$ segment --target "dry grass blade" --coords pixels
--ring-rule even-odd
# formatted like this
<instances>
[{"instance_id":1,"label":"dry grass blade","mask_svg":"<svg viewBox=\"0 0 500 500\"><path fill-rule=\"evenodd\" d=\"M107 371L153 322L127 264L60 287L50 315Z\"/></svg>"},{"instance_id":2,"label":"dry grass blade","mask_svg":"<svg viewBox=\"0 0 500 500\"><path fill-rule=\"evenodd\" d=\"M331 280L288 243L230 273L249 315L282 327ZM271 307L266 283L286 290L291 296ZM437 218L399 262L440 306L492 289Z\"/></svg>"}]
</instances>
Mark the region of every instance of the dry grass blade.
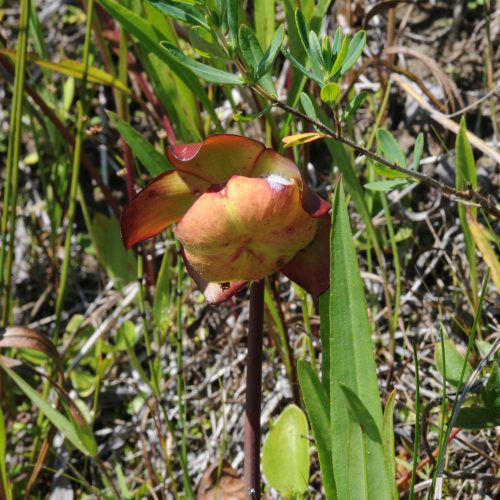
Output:
<instances>
[{"instance_id":1,"label":"dry grass blade","mask_svg":"<svg viewBox=\"0 0 500 500\"><path fill-rule=\"evenodd\" d=\"M408 3L412 4L415 3L411 0L387 0L378 3L371 8L365 15L362 22L363 29L367 29L368 25L372 18L382 13L387 10L392 9L396 7L400 4L408 4Z\"/></svg>"},{"instance_id":2,"label":"dry grass blade","mask_svg":"<svg viewBox=\"0 0 500 500\"><path fill-rule=\"evenodd\" d=\"M399 46L394 46L386 49L383 53L390 54L404 54L416 58L426 66L439 83L448 99L453 111L455 108L455 101L462 108L464 104L460 94L455 84L444 72L439 64L435 60L423 53L409 47Z\"/></svg>"},{"instance_id":3,"label":"dry grass blade","mask_svg":"<svg viewBox=\"0 0 500 500\"><path fill-rule=\"evenodd\" d=\"M492 279L498 291L500 291L500 263L493 249L488 241L488 233L484 226L477 221L472 215L469 208L466 212L467 221L475 242L481 253L484 260L490 269Z\"/></svg>"},{"instance_id":4,"label":"dry grass blade","mask_svg":"<svg viewBox=\"0 0 500 500\"><path fill-rule=\"evenodd\" d=\"M8 327L0 329L0 348L26 348L36 350L44 354L53 361L57 369L59 380L61 383L63 376L63 372L61 359L57 350L49 338L39 332L23 327Z\"/></svg>"},{"instance_id":5,"label":"dry grass blade","mask_svg":"<svg viewBox=\"0 0 500 500\"><path fill-rule=\"evenodd\" d=\"M447 129L457 134L459 130L459 125L455 122L436 110L420 95L416 92L414 88L399 75L393 73L392 77L393 81L397 83L399 87L417 102L424 110L428 112L431 118ZM474 134L467 130L467 135L470 143L497 163L500 163L500 153Z\"/></svg>"}]
</instances>

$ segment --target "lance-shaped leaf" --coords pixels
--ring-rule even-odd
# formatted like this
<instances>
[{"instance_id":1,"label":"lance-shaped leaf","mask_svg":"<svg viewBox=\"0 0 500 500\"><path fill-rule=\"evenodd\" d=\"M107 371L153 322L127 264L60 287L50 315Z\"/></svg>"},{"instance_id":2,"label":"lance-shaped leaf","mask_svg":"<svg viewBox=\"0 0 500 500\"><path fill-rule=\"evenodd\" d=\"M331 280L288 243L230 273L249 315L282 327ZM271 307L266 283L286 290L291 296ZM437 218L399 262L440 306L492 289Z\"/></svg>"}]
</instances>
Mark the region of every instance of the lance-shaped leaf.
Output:
<instances>
[{"instance_id":1,"label":"lance-shaped leaf","mask_svg":"<svg viewBox=\"0 0 500 500\"><path fill-rule=\"evenodd\" d=\"M336 494L332 462L331 435L328 398L324 388L309 363L302 359L298 360L298 373L300 385L307 412L311 425L318 453L326 499L330 500L337 499Z\"/></svg>"},{"instance_id":2,"label":"lance-shaped leaf","mask_svg":"<svg viewBox=\"0 0 500 500\"><path fill-rule=\"evenodd\" d=\"M118 130L125 141L130 147L135 156L139 159L150 175L157 176L164 172L172 169L172 166L164 155L155 149L148 141L125 121L116 114L108 110L107 113L113 126Z\"/></svg>"},{"instance_id":3,"label":"lance-shaped leaf","mask_svg":"<svg viewBox=\"0 0 500 500\"><path fill-rule=\"evenodd\" d=\"M163 41L160 46L167 51L170 55L182 65L190 70L198 76L209 82L222 84L241 85L244 83L240 78L228 72L220 70L194 60L188 57L170 42Z\"/></svg>"},{"instance_id":4,"label":"lance-shaped leaf","mask_svg":"<svg viewBox=\"0 0 500 500\"><path fill-rule=\"evenodd\" d=\"M391 466L386 460L381 440L382 416L367 306L353 242L342 184L338 185L334 199L331 250L330 299L330 410L332 437L332 459L338 498L375 499L393 499L394 485ZM349 394L353 393L363 406L356 405L349 410L345 397L346 387ZM370 422L369 430L362 427L359 421Z\"/></svg>"}]
</instances>

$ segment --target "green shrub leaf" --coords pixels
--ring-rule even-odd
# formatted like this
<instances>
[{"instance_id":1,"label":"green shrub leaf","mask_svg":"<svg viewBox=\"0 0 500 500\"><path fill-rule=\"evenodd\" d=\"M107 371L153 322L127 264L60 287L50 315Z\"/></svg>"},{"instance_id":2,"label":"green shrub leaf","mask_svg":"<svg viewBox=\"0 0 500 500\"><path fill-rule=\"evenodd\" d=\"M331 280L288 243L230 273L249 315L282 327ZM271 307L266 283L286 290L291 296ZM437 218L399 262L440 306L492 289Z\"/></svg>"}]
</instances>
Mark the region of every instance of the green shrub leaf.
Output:
<instances>
[{"instance_id":1,"label":"green shrub leaf","mask_svg":"<svg viewBox=\"0 0 500 500\"><path fill-rule=\"evenodd\" d=\"M353 67L356 63L360 57L362 53L366 43L366 31L359 31L352 39L349 44L349 48L341 69L340 74L343 75Z\"/></svg>"}]
</instances>

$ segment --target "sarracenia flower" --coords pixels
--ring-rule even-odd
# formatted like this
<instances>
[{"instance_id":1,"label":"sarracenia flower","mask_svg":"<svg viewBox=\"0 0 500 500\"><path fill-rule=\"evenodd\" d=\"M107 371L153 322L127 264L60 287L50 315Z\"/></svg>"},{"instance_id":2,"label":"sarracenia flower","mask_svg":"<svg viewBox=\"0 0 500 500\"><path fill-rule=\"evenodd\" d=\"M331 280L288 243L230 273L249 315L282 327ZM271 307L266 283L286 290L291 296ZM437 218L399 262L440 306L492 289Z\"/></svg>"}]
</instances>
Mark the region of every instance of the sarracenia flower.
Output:
<instances>
[{"instance_id":1,"label":"sarracenia flower","mask_svg":"<svg viewBox=\"0 0 500 500\"><path fill-rule=\"evenodd\" d=\"M258 142L241 136L222 134L209 137L201 144L176 145L169 148L167 154L174 169L158 176L125 207L121 219L122 238L127 248L155 235L171 224L177 223L174 232L182 244L186 267L210 303L220 303L250 281L258 280L279 270L316 297L328 288L330 205L309 189L295 163Z\"/></svg>"}]
</instances>

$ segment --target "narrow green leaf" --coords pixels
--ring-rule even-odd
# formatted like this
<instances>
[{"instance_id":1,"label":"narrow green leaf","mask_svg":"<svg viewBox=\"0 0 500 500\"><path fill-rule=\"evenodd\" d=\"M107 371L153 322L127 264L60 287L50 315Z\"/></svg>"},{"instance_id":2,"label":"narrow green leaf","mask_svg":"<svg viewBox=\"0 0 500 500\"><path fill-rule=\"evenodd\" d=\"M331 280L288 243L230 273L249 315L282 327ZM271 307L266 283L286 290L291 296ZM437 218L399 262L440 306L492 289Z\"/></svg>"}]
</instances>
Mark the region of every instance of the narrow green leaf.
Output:
<instances>
[{"instance_id":1,"label":"narrow green leaf","mask_svg":"<svg viewBox=\"0 0 500 500\"><path fill-rule=\"evenodd\" d=\"M302 494L307 490L309 478L309 447L307 438L308 432L307 418L299 407L292 404L285 408L270 431L264 443L262 453L262 470L269 485L274 488L284 497L289 497Z\"/></svg>"},{"instance_id":2,"label":"narrow green leaf","mask_svg":"<svg viewBox=\"0 0 500 500\"><path fill-rule=\"evenodd\" d=\"M356 256L342 184L340 183L335 192L333 210L330 270L330 415L332 435L332 460L338 498L375 499L391 499L394 493L394 480L391 466L386 461L383 445L381 441L382 413L371 336L371 332L363 286ZM350 399L351 409L346 404L346 397L355 396L356 400ZM364 421L365 429L358 423ZM353 412L358 418L353 418Z\"/></svg>"},{"instance_id":3,"label":"narrow green leaf","mask_svg":"<svg viewBox=\"0 0 500 500\"><path fill-rule=\"evenodd\" d=\"M342 120L346 120L355 113L357 112L368 96L367 92L362 91L353 98L348 104L344 112L341 117Z\"/></svg>"},{"instance_id":4,"label":"narrow green leaf","mask_svg":"<svg viewBox=\"0 0 500 500\"><path fill-rule=\"evenodd\" d=\"M345 35L342 40L342 43L340 48L335 59L335 61L329 72L329 79L334 77L338 78L340 75L340 70L343 63L347 55L349 48L349 39L348 35Z\"/></svg>"},{"instance_id":5,"label":"narrow green leaf","mask_svg":"<svg viewBox=\"0 0 500 500\"><path fill-rule=\"evenodd\" d=\"M377 234L374 227L371 216L366 203L365 194L355 170L354 159L340 142L333 139L326 139L325 142L330 152L333 159L333 163L341 172L346 185L347 190L355 205L356 209L360 215L365 225L368 237L378 257L381 253L381 250ZM329 120L324 110L315 104L316 112L319 118L323 123L327 124Z\"/></svg>"},{"instance_id":6,"label":"narrow green leaf","mask_svg":"<svg viewBox=\"0 0 500 500\"><path fill-rule=\"evenodd\" d=\"M320 296L319 301L320 323L320 334L322 351L321 376L321 381L325 391L328 402L330 397L330 323L329 325L330 317L330 301L329 292L327 291Z\"/></svg>"},{"instance_id":7,"label":"narrow green leaf","mask_svg":"<svg viewBox=\"0 0 500 500\"><path fill-rule=\"evenodd\" d=\"M309 363L302 359L298 360L298 374L300 386L318 452L323 484L327 500L336 499L335 483L333 474L330 421L328 397L323 386Z\"/></svg>"},{"instance_id":8,"label":"narrow green leaf","mask_svg":"<svg viewBox=\"0 0 500 500\"><path fill-rule=\"evenodd\" d=\"M474 158L472 150L467 134L465 118L462 117L458 134L456 140L456 188L459 190L467 190L469 184L475 189L477 186L477 176ZM466 254L469 265L471 282L471 290L474 304L476 301L478 285L477 274L477 268L475 252L475 242L467 221L466 208L463 204L458 203L458 211L461 227L464 237ZM475 219L477 215L477 207L469 207L472 218Z\"/></svg>"},{"instance_id":9,"label":"narrow green leaf","mask_svg":"<svg viewBox=\"0 0 500 500\"><path fill-rule=\"evenodd\" d=\"M383 128L379 128L376 133L377 141L377 147L386 158L391 162L403 167L406 167L406 158L404 153L399 146L399 145L394 137L388 130Z\"/></svg>"},{"instance_id":10,"label":"narrow green leaf","mask_svg":"<svg viewBox=\"0 0 500 500\"><path fill-rule=\"evenodd\" d=\"M296 9L295 14L296 25L300 41L301 41L303 48L307 51L309 50L309 46L308 29L307 22L303 13L300 9Z\"/></svg>"},{"instance_id":11,"label":"narrow green leaf","mask_svg":"<svg viewBox=\"0 0 500 500\"><path fill-rule=\"evenodd\" d=\"M171 304L171 285L170 281L171 277L170 266L170 252L165 252L163 256L157 281L153 304L152 315L155 323L161 332L167 328L168 323L170 320L167 315L168 308Z\"/></svg>"},{"instance_id":12,"label":"narrow green leaf","mask_svg":"<svg viewBox=\"0 0 500 500\"><path fill-rule=\"evenodd\" d=\"M219 43L214 40L212 34L207 30L201 26L193 26L189 31L189 38L193 47L201 56L209 58L216 57L224 59L228 59L228 54L224 51Z\"/></svg>"},{"instance_id":13,"label":"narrow green leaf","mask_svg":"<svg viewBox=\"0 0 500 500\"><path fill-rule=\"evenodd\" d=\"M92 224L89 230L97 257L99 262L113 281L116 288L120 289L127 284L136 280L137 276L136 271L137 267L135 253L131 250L126 250L123 245L119 223L115 217L108 217L98 212L94 216Z\"/></svg>"},{"instance_id":14,"label":"narrow green leaf","mask_svg":"<svg viewBox=\"0 0 500 500\"><path fill-rule=\"evenodd\" d=\"M314 106L310 98L305 92L301 92L300 94L300 98L301 104L306 115L315 120L317 119L317 116L315 111Z\"/></svg>"},{"instance_id":15,"label":"narrow green leaf","mask_svg":"<svg viewBox=\"0 0 500 500\"><path fill-rule=\"evenodd\" d=\"M167 2L164 0L145 0L150 4L156 8L160 12L178 21L185 22L192 25L200 25L209 30L209 26L199 8L193 6L185 3L173 2Z\"/></svg>"},{"instance_id":16,"label":"narrow green leaf","mask_svg":"<svg viewBox=\"0 0 500 500\"><path fill-rule=\"evenodd\" d=\"M128 123L113 112L107 110L107 113L113 126L117 129L125 141L130 147L133 153L145 167L149 174L155 177L173 168L167 159L166 155L159 152L132 127Z\"/></svg>"},{"instance_id":17,"label":"narrow green leaf","mask_svg":"<svg viewBox=\"0 0 500 500\"><path fill-rule=\"evenodd\" d=\"M314 31L310 31L308 36L309 48L309 53L316 61L320 66L320 67L324 68L325 64L320 43L318 37Z\"/></svg>"},{"instance_id":18,"label":"narrow green leaf","mask_svg":"<svg viewBox=\"0 0 500 500\"><path fill-rule=\"evenodd\" d=\"M495 361L492 371L486 384L481 392L481 397L483 401L485 406L492 409L496 411L500 411L500 368L498 362L499 361Z\"/></svg>"},{"instance_id":19,"label":"narrow green leaf","mask_svg":"<svg viewBox=\"0 0 500 500\"><path fill-rule=\"evenodd\" d=\"M250 122L261 117L273 108L273 104L263 109L261 112L243 115L239 114L241 113L236 113L233 115L233 119L238 122Z\"/></svg>"},{"instance_id":20,"label":"narrow green leaf","mask_svg":"<svg viewBox=\"0 0 500 500\"><path fill-rule=\"evenodd\" d=\"M362 53L366 43L366 31L359 31L353 38L350 42L348 51L340 72L341 76L345 74L355 65Z\"/></svg>"},{"instance_id":21,"label":"narrow green leaf","mask_svg":"<svg viewBox=\"0 0 500 500\"><path fill-rule=\"evenodd\" d=\"M122 468L119 462L116 462L114 469L115 473L122 497L125 500L131 500L132 496L128 488L125 476Z\"/></svg>"},{"instance_id":22,"label":"narrow green leaf","mask_svg":"<svg viewBox=\"0 0 500 500\"><path fill-rule=\"evenodd\" d=\"M280 25L274 36L270 46L266 51L262 59L259 61L256 73L256 78L259 79L264 75L269 72L280 49L284 39L284 30L283 25Z\"/></svg>"},{"instance_id":23,"label":"narrow green leaf","mask_svg":"<svg viewBox=\"0 0 500 500\"><path fill-rule=\"evenodd\" d=\"M336 101L340 91L338 84L331 82L322 87L320 92L320 96L323 101L329 104L333 105Z\"/></svg>"},{"instance_id":24,"label":"narrow green leaf","mask_svg":"<svg viewBox=\"0 0 500 500\"><path fill-rule=\"evenodd\" d=\"M322 49L323 59L325 63L325 68L327 69L331 67L333 60L333 54L330 40L329 36L324 36L322 42Z\"/></svg>"},{"instance_id":25,"label":"narrow green leaf","mask_svg":"<svg viewBox=\"0 0 500 500\"><path fill-rule=\"evenodd\" d=\"M469 362L466 362L464 356L461 355L456 348L454 343L449 339L445 339L443 343L436 344L434 355L434 360L437 368L442 377L446 379L448 382L456 387L459 383L463 365L466 363L466 369L464 375L464 382L468 379L472 372L472 368ZM443 346L446 362L446 374L444 373L443 358L442 350Z\"/></svg>"},{"instance_id":26,"label":"narrow green leaf","mask_svg":"<svg viewBox=\"0 0 500 500\"><path fill-rule=\"evenodd\" d=\"M85 443L76 428L77 424L71 421L45 401L41 395L26 382L15 372L4 364L0 362L1 367L24 393L40 410L55 427L64 434L65 437L77 448L86 455L93 456L97 455L97 444L94 439L92 443Z\"/></svg>"},{"instance_id":27,"label":"narrow green leaf","mask_svg":"<svg viewBox=\"0 0 500 500\"><path fill-rule=\"evenodd\" d=\"M413 183L412 181L405 179L392 179L394 180L380 181L376 181L365 184L364 187L371 190L384 192L387 191L401 189Z\"/></svg>"},{"instance_id":28,"label":"narrow green leaf","mask_svg":"<svg viewBox=\"0 0 500 500\"><path fill-rule=\"evenodd\" d=\"M485 407L466 407L460 409L455 423L455 427L458 427L471 430L477 430L490 428L494 428L500 425L500 411Z\"/></svg>"},{"instance_id":29,"label":"narrow green leaf","mask_svg":"<svg viewBox=\"0 0 500 500\"><path fill-rule=\"evenodd\" d=\"M423 153L424 143L424 135L421 131L421 133L419 133L415 142L413 156L413 169L417 171L419 167L421 159Z\"/></svg>"},{"instance_id":30,"label":"narrow green leaf","mask_svg":"<svg viewBox=\"0 0 500 500\"><path fill-rule=\"evenodd\" d=\"M186 71L185 65L180 64L175 57L170 54L160 46L158 34L149 19L145 19L140 16L123 5L113 0L99 0L99 2L115 20L119 22L128 32L135 36L144 50L148 53L156 56L164 62L166 62L169 69L184 84L189 88L191 96L196 96L201 102L210 115L215 124L220 124L220 120L215 112L213 104L207 96L207 91L199 81L190 71ZM189 98L185 93L183 98Z\"/></svg>"},{"instance_id":31,"label":"narrow green leaf","mask_svg":"<svg viewBox=\"0 0 500 500\"><path fill-rule=\"evenodd\" d=\"M83 78L84 70L84 64L80 61L69 59L63 59L57 63L47 61L34 54L28 54L26 59L40 67L50 71L81 79ZM102 69L90 65L87 70L87 82L111 86L124 93L129 95L130 91L125 84ZM17 54L16 50L4 48L0 50L0 54L15 60Z\"/></svg>"},{"instance_id":32,"label":"narrow green leaf","mask_svg":"<svg viewBox=\"0 0 500 500\"><path fill-rule=\"evenodd\" d=\"M332 49L334 54L338 54L340 52L343 41L342 29L341 29L339 25L336 30L334 36Z\"/></svg>"},{"instance_id":33,"label":"narrow green leaf","mask_svg":"<svg viewBox=\"0 0 500 500\"><path fill-rule=\"evenodd\" d=\"M379 427L365 405L351 388L343 384L339 384L345 399L345 403L349 409L351 417L358 423L364 433L366 433L370 439L378 443L382 444L382 436Z\"/></svg>"},{"instance_id":34,"label":"narrow green leaf","mask_svg":"<svg viewBox=\"0 0 500 500\"><path fill-rule=\"evenodd\" d=\"M244 83L240 78L228 72L222 71L194 60L188 57L173 45L169 42L163 41L160 45L164 50L181 64L192 71L193 73L209 82L221 84L240 85Z\"/></svg>"},{"instance_id":35,"label":"narrow green leaf","mask_svg":"<svg viewBox=\"0 0 500 500\"><path fill-rule=\"evenodd\" d=\"M262 47L267 47L271 43L275 30L275 0L254 0L254 9L255 29L256 35Z\"/></svg>"},{"instance_id":36,"label":"narrow green leaf","mask_svg":"<svg viewBox=\"0 0 500 500\"><path fill-rule=\"evenodd\" d=\"M283 48L281 50L285 57L290 61L293 66L301 72L301 73L317 83L321 86L323 85L323 81L311 72L305 68L305 66L298 61L287 49Z\"/></svg>"},{"instance_id":37,"label":"narrow green leaf","mask_svg":"<svg viewBox=\"0 0 500 500\"><path fill-rule=\"evenodd\" d=\"M10 484L8 480L6 465L6 431L4 415L1 405L0 406L0 480L2 481L3 489L6 496L6 500L11 500L12 496L10 488Z\"/></svg>"},{"instance_id":38,"label":"narrow green leaf","mask_svg":"<svg viewBox=\"0 0 500 500\"><path fill-rule=\"evenodd\" d=\"M262 60L264 56L262 49L254 32L247 25L241 25L239 33L240 43L240 51L245 62L251 70L254 79L258 80L259 84L263 87L265 91L272 95L276 95L275 87L271 75L267 74L259 78L257 76L257 69L261 60Z\"/></svg>"},{"instance_id":39,"label":"narrow green leaf","mask_svg":"<svg viewBox=\"0 0 500 500\"><path fill-rule=\"evenodd\" d=\"M396 477L395 464L395 451L394 428L393 422L394 418L394 411L396 400L396 390L393 390L389 395L383 415L382 428L382 439L387 463L388 463L391 469L391 475L394 479Z\"/></svg>"},{"instance_id":40,"label":"narrow green leaf","mask_svg":"<svg viewBox=\"0 0 500 500\"><path fill-rule=\"evenodd\" d=\"M239 0L226 0L226 7L227 23L229 30L230 47L233 54L235 53L238 48L238 32L239 22L238 18L239 8Z\"/></svg>"}]
</instances>

